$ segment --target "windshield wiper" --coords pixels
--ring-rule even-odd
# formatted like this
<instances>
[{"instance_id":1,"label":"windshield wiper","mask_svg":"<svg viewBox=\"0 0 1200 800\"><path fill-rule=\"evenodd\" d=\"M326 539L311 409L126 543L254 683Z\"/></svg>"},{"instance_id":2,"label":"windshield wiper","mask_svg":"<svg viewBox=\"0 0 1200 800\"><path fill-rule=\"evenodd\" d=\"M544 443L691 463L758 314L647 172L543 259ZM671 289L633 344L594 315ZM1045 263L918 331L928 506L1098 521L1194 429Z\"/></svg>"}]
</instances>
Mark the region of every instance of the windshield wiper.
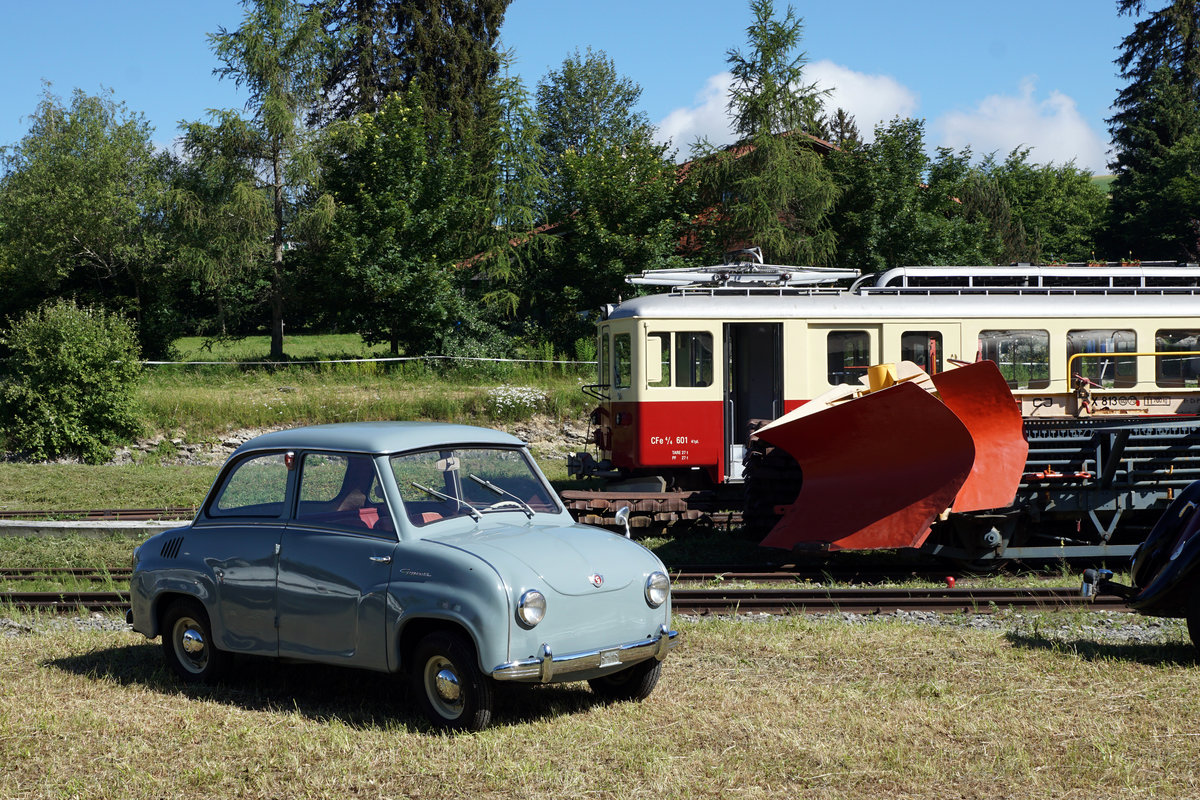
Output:
<instances>
[{"instance_id":1,"label":"windshield wiper","mask_svg":"<svg viewBox=\"0 0 1200 800\"><path fill-rule=\"evenodd\" d=\"M523 512L531 519L534 517L534 512L530 505L519 497L511 492L474 474L467 474L470 478L486 488L497 494L510 498L518 504Z\"/></svg>"},{"instance_id":2,"label":"windshield wiper","mask_svg":"<svg viewBox=\"0 0 1200 800\"><path fill-rule=\"evenodd\" d=\"M459 508L465 508L474 521L478 522L482 520L482 516L473 506L458 498L446 494L425 486L414 481L410 481L410 484L416 488L427 493L432 496L448 501L456 503Z\"/></svg>"}]
</instances>

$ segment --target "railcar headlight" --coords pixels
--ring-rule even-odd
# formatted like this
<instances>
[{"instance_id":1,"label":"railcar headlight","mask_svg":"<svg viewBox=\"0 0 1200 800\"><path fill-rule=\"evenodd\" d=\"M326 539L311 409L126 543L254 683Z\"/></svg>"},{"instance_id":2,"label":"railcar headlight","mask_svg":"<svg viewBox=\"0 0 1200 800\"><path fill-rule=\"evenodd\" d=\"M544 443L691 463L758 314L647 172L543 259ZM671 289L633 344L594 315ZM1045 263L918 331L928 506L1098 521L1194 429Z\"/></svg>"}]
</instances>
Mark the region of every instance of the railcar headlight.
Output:
<instances>
[{"instance_id":1,"label":"railcar headlight","mask_svg":"<svg viewBox=\"0 0 1200 800\"><path fill-rule=\"evenodd\" d=\"M518 618L525 627L532 628L543 620L546 610L546 598L539 590L528 590L521 595L517 607Z\"/></svg>"},{"instance_id":2,"label":"railcar headlight","mask_svg":"<svg viewBox=\"0 0 1200 800\"><path fill-rule=\"evenodd\" d=\"M645 588L645 597L649 606L653 608L658 608L666 601L669 595L670 583L668 576L661 572L656 571L647 577Z\"/></svg>"}]
</instances>

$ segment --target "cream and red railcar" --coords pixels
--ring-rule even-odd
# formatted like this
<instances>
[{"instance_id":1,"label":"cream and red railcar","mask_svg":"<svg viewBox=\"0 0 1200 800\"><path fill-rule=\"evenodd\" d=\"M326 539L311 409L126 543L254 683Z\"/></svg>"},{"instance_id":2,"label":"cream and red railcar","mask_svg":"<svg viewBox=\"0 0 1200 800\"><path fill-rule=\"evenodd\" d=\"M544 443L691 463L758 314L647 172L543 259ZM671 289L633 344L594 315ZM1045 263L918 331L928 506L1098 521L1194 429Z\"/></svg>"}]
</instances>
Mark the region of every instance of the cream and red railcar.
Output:
<instances>
[{"instance_id":1,"label":"cream and red railcar","mask_svg":"<svg viewBox=\"0 0 1200 800\"><path fill-rule=\"evenodd\" d=\"M753 483L746 465L755 421L775 420L846 384L858 384L874 364L910 362L936 378L963 363L990 361L997 366L1020 414L1029 451L1011 504L957 515L948 507L917 541L924 549L966 559L1127 554L1145 532L1141 515L1150 520L1200 471L1200 267L1146 264L1135 266L906 267L842 288L780 284L829 279L791 268L735 267L707 276L713 285L685 285L666 293L633 298L610 307L598 327L598 381L588 389L598 398L592 436L597 456L574 460L576 472L600 472L619 479L611 491L663 492ZM809 426L808 436L825 440L815 449L842 466L836 475L823 470L821 491L831 502L853 506L857 497L907 491L901 476L925 469L921 454L939 444L921 419L878 415L858 431L860 416L840 414L834 427ZM766 492L776 513L807 475L803 458L793 486ZM815 530L810 543L830 549L843 549ZM977 439L975 461L983 466L989 456L986 444ZM870 437L893 440L874 449Z\"/></svg>"}]
</instances>

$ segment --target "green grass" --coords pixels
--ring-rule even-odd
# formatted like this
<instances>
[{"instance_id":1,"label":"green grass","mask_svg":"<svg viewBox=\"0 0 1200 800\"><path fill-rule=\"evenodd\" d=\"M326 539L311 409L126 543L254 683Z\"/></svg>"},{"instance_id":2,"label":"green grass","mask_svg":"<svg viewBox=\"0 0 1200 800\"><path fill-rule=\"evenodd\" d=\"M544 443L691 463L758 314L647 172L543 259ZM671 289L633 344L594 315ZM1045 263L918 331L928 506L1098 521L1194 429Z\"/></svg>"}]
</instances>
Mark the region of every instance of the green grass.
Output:
<instances>
[{"instance_id":1,"label":"green grass","mask_svg":"<svg viewBox=\"0 0 1200 800\"><path fill-rule=\"evenodd\" d=\"M175 340L171 345L177 361L268 361L270 350L270 337L264 335L221 341L213 341L200 337L185 337ZM386 345L367 346L358 334L332 334L312 335L284 336L284 351L287 358L293 360L384 357L388 355Z\"/></svg>"},{"instance_id":2,"label":"green grass","mask_svg":"<svg viewBox=\"0 0 1200 800\"><path fill-rule=\"evenodd\" d=\"M137 394L147 430L180 435L188 441L202 441L239 428L276 427L367 420L426 420L461 422L487 425L542 413L561 419L584 417L592 405L579 389L583 379L574 373L565 376L551 371L527 371L516 379L540 390L541 397L520 410L497 404L497 387L504 383L464 370L445 375L417 364L391 370L368 365L241 371L226 368L183 370L175 368L148 372Z\"/></svg>"},{"instance_id":3,"label":"green grass","mask_svg":"<svg viewBox=\"0 0 1200 800\"><path fill-rule=\"evenodd\" d=\"M112 508L155 508L195 506L202 501L218 470L217 466L165 466L143 465L117 466L93 466L77 464L36 464L0 463L0 510L78 510Z\"/></svg>"},{"instance_id":4,"label":"green grass","mask_svg":"<svg viewBox=\"0 0 1200 800\"><path fill-rule=\"evenodd\" d=\"M186 689L165 672L158 646L131 632L84 632L41 624L0 638L0 797L525 797L986 798L1030 797L1185 798L1200 795L1200 674L1193 651L1175 631L1160 645L1106 644L1084 630L1044 621L1053 638L1017 625L999 631L914 626L887 619L852 625L826 619L794 618L766 624L742 621L676 619L683 641L666 662L661 683L645 703L604 705L581 684L528 689L500 687L494 726L478 734L449 737L430 733L395 676L316 666L242 660L234 680L219 688Z\"/></svg>"}]
</instances>

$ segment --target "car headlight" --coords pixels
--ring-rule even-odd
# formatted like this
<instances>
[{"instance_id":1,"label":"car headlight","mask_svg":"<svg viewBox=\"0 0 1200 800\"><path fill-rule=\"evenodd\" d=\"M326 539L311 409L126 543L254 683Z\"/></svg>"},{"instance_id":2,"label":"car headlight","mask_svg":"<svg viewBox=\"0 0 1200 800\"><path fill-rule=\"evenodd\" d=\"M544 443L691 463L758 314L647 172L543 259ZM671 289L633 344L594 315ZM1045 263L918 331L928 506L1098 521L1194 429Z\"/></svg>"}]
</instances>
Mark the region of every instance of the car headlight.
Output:
<instances>
[{"instance_id":1,"label":"car headlight","mask_svg":"<svg viewBox=\"0 0 1200 800\"><path fill-rule=\"evenodd\" d=\"M669 595L670 583L668 576L661 572L656 571L648 576L645 585L645 597L648 604L653 608L657 608L663 604L667 599Z\"/></svg>"},{"instance_id":2,"label":"car headlight","mask_svg":"<svg viewBox=\"0 0 1200 800\"><path fill-rule=\"evenodd\" d=\"M530 628L534 627L544 618L546 610L546 598L539 590L528 590L521 595L517 605L517 611L518 617L522 624Z\"/></svg>"}]
</instances>

